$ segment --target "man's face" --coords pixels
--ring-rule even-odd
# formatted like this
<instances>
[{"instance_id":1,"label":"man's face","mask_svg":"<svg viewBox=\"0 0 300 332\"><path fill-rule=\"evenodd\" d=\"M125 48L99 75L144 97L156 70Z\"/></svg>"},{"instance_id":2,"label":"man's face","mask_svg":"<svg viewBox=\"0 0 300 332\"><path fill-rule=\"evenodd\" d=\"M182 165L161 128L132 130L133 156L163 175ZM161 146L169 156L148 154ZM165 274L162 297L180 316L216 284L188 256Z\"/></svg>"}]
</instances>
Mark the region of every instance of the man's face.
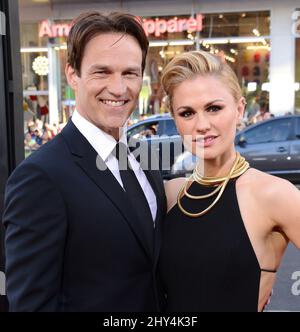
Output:
<instances>
[{"instance_id":1,"label":"man's face","mask_svg":"<svg viewBox=\"0 0 300 332\"><path fill-rule=\"evenodd\" d=\"M74 89L76 97L76 106L78 111L82 116L102 130L118 139L119 135L119 128L123 127L136 105L142 84L142 51L137 41L130 35L115 33L105 33L95 37L88 42L85 48L81 65L80 78L75 72L73 68L67 65L66 70L69 85Z\"/></svg>"}]
</instances>

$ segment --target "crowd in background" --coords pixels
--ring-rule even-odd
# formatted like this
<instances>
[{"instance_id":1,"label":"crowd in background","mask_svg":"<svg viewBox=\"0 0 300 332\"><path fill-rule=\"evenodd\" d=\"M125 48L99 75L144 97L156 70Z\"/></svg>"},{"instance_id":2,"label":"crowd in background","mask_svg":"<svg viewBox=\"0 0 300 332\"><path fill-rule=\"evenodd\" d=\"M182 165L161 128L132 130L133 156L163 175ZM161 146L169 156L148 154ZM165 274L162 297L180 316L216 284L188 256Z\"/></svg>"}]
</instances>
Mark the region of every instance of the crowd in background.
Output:
<instances>
[{"instance_id":1,"label":"crowd in background","mask_svg":"<svg viewBox=\"0 0 300 332\"><path fill-rule=\"evenodd\" d=\"M274 114L269 111L269 104L267 100L259 100L259 96L255 96L249 100L246 106L244 117L240 123L237 129L239 131L250 125L263 121L267 120L274 117Z\"/></svg>"},{"instance_id":2,"label":"crowd in background","mask_svg":"<svg viewBox=\"0 0 300 332\"><path fill-rule=\"evenodd\" d=\"M66 122L63 122L59 124L54 124L50 125L48 122L48 118L41 115L32 113L30 110L25 108L25 136L24 140L25 148L25 156L27 157L31 152L36 150L42 145L46 143L55 137L62 129L65 126ZM263 121L270 119L275 116L269 110L269 105L267 100L263 100L256 96L249 100L246 106L245 113L244 117L238 126L237 131L239 131L250 125ZM148 115L140 115L138 119L129 119L128 126L138 121L146 119ZM152 132L149 136L153 136Z\"/></svg>"},{"instance_id":3,"label":"crowd in background","mask_svg":"<svg viewBox=\"0 0 300 332\"><path fill-rule=\"evenodd\" d=\"M56 124L50 125L50 124L39 119L32 120L31 120L26 123L26 127L24 135L25 157L26 157L36 150L42 145L46 143L52 139L60 132L64 125L63 123L58 126Z\"/></svg>"}]
</instances>

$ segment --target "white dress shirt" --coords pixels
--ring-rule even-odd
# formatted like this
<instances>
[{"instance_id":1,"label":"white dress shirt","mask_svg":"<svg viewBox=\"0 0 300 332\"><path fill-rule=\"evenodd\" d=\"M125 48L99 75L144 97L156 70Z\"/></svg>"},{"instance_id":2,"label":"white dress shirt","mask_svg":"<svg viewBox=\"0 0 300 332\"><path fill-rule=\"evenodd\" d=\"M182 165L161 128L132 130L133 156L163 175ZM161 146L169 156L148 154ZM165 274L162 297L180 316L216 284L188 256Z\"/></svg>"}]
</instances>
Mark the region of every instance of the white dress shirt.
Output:
<instances>
[{"instance_id":1,"label":"white dress shirt","mask_svg":"<svg viewBox=\"0 0 300 332\"><path fill-rule=\"evenodd\" d=\"M80 115L78 111L75 110L72 116L72 121L77 128L80 132L87 140L105 163L108 168L122 187L123 185L120 175L118 161L116 157L111 153L114 151L117 141L110 135L106 133L100 129ZM131 152L129 153L128 158L134 172L144 192L150 208L153 220L154 221L156 217L157 211L157 203L155 194L145 174L140 165ZM127 138L124 129L122 135L119 141L127 145Z\"/></svg>"}]
</instances>

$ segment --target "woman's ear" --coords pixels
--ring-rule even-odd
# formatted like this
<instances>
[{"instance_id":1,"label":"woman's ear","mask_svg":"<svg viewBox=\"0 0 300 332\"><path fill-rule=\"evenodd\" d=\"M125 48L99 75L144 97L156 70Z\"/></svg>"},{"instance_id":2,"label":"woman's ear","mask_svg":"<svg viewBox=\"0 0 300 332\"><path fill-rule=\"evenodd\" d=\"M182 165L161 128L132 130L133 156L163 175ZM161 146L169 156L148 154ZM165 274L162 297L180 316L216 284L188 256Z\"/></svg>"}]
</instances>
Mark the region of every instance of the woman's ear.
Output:
<instances>
[{"instance_id":1,"label":"woman's ear","mask_svg":"<svg viewBox=\"0 0 300 332\"><path fill-rule=\"evenodd\" d=\"M77 89L77 78L78 78L77 74L75 70L71 65L67 63L65 69L65 74L69 85L75 92Z\"/></svg>"},{"instance_id":2,"label":"woman's ear","mask_svg":"<svg viewBox=\"0 0 300 332\"><path fill-rule=\"evenodd\" d=\"M243 119L244 115L245 108L247 103L246 102L245 98L243 97L242 96L238 102L237 109L237 121L241 121Z\"/></svg>"}]
</instances>

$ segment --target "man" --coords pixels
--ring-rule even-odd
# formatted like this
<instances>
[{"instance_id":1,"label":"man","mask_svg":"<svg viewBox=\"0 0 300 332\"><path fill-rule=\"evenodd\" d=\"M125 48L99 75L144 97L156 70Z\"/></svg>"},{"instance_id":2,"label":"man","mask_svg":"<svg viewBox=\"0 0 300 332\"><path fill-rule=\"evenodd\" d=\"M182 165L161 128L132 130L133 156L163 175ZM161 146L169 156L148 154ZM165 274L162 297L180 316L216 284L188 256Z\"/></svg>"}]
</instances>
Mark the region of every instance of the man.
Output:
<instances>
[{"instance_id":1,"label":"man","mask_svg":"<svg viewBox=\"0 0 300 332\"><path fill-rule=\"evenodd\" d=\"M28 158L14 171L7 184L4 220L6 231L6 258L7 294L11 311L159 311L155 274L160 242L159 226L165 210L165 198L162 182L157 171L142 170L138 162L126 147L125 133L119 130L125 123L135 107L142 84L142 78L148 46L148 42L142 27L135 17L120 13L113 13L105 16L97 12L81 14L74 22L68 40L68 59L66 74L69 85L74 89L76 98L76 110L71 120L59 135ZM130 192L129 170L120 170L116 147L125 146L125 158L134 170L135 190Z\"/></svg>"}]
</instances>

